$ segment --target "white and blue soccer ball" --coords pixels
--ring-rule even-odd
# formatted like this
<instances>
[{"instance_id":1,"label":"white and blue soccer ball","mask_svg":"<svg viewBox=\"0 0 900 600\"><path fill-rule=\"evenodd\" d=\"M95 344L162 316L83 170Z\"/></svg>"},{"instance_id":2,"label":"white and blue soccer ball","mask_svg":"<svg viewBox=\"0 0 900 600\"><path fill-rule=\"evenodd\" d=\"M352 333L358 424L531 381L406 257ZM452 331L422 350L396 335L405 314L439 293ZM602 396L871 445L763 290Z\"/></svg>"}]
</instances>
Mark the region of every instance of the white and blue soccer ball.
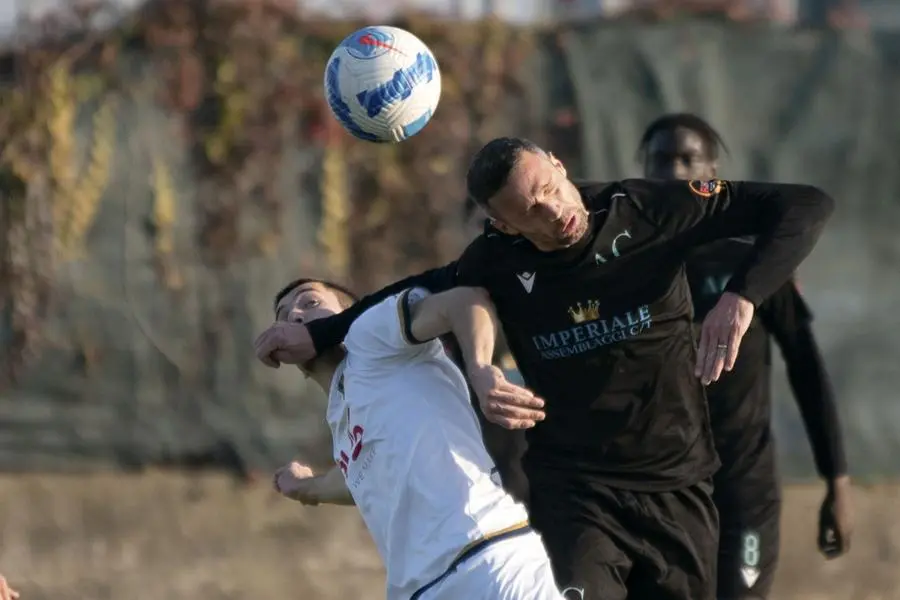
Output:
<instances>
[{"instance_id":1,"label":"white and blue soccer ball","mask_svg":"<svg viewBox=\"0 0 900 600\"><path fill-rule=\"evenodd\" d=\"M441 93L441 77L437 62L429 48L413 34L400 28L385 26L371 26L358 30L344 39L331 55L325 71L325 91L330 110L345 129L359 139L379 143L400 142L415 135L425 127L432 117L438 105Z\"/></svg>"}]
</instances>

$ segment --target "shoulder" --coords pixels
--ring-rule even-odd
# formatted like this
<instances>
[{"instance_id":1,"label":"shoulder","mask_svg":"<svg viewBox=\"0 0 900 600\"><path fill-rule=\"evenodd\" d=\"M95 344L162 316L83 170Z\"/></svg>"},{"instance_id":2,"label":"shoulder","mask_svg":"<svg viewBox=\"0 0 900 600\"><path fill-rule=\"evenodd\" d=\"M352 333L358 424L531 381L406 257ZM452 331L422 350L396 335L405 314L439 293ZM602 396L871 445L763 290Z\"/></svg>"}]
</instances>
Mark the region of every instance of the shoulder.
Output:
<instances>
[{"instance_id":1,"label":"shoulder","mask_svg":"<svg viewBox=\"0 0 900 600\"><path fill-rule=\"evenodd\" d=\"M359 340L386 329L399 322L400 308L399 300L411 291L407 289L386 298L368 308L352 323L345 339L345 343Z\"/></svg>"},{"instance_id":2,"label":"shoulder","mask_svg":"<svg viewBox=\"0 0 900 600\"><path fill-rule=\"evenodd\" d=\"M491 271L496 265L498 259L508 256L509 252L519 246L523 241L522 236L506 234L495 227L490 220L486 220L483 232L470 243L463 252L460 262L465 263L471 268L477 265L479 271Z\"/></svg>"},{"instance_id":3,"label":"shoulder","mask_svg":"<svg viewBox=\"0 0 900 600\"><path fill-rule=\"evenodd\" d=\"M381 301L366 310L354 321L344 341L351 361L381 361L394 358L408 358L420 350L424 345L416 341L412 333L412 319L416 305L431 294L427 289L420 287L410 287Z\"/></svg>"},{"instance_id":4,"label":"shoulder","mask_svg":"<svg viewBox=\"0 0 900 600\"><path fill-rule=\"evenodd\" d=\"M578 180L573 180L573 183L578 190L584 202L586 209L594 211L608 209L613 201L618 199L624 196L623 191L619 182L601 182Z\"/></svg>"},{"instance_id":5,"label":"shoulder","mask_svg":"<svg viewBox=\"0 0 900 600\"><path fill-rule=\"evenodd\" d=\"M668 199L672 190L686 187L684 182L674 182L640 179L623 179L615 181L602 183L592 182L579 182L575 184L581 193L587 207L594 210L620 208L628 206L641 210L649 208L661 199Z\"/></svg>"}]
</instances>

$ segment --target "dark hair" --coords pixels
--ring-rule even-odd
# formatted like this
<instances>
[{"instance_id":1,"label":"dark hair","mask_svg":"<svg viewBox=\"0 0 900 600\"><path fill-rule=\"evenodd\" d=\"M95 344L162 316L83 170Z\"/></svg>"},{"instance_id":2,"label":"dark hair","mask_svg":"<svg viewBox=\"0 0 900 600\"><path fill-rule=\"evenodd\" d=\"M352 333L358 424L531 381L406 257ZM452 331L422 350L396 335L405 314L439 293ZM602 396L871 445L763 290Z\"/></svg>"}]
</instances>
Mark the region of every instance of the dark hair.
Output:
<instances>
[{"instance_id":1,"label":"dark hair","mask_svg":"<svg viewBox=\"0 0 900 600\"><path fill-rule=\"evenodd\" d=\"M468 169L466 182L468 195L472 201L481 206L486 207L490 198L494 196L506 183L511 171L518 161L523 152L544 153L543 149L533 142L527 139L511 137L503 137L494 139L481 148L474 156Z\"/></svg>"},{"instance_id":2,"label":"dark hair","mask_svg":"<svg viewBox=\"0 0 900 600\"><path fill-rule=\"evenodd\" d=\"M720 134L706 121L697 115L689 113L670 113L662 116L653 121L645 130L640 140L637 159L641 160L645 158L648 144L655 135L663 131L669 131L679 128L685 128L698 134L709 148L712 153L712 158L717 158L720 149L729 152Z\"/></svg>"},{"instance_id":3,"label":"dark hair","mask_svg":"<svg viewBox=\"0 0 900 600\"><path fill-rule=\"evenodd\" d=\"M273 309L277 311L278 305L282 299L298 287L302 285L313 283L317 283L335 292L337 295L343 308L347 308L360 299L357 295L345 287L335 283L326 280L313 278L299 278L289 283L274 296Z\"/></svg>"}]
</instances>

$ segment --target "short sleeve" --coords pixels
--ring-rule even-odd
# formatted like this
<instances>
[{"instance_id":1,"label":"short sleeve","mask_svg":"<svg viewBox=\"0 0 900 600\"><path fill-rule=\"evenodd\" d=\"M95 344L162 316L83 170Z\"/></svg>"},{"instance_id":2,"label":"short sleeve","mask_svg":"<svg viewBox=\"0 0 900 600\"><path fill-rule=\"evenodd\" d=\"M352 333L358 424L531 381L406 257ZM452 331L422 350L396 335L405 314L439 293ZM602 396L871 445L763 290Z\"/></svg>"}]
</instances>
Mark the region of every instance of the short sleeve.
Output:
<instances>
[{"instance_id":1,"label":"short sleeve","mask_svg":"<svg viewBox=\"0 0 900 600\"><path fill-rule=\"evenodd\" d=\"M421 352L424 345L430 340L420 341L413 339L411 328L411 308L431 293L418 286L389 297L364 312L352 325L344 341L346 347L351 357L355 356L368 360L377 360L407 357Z\"/></svg>"}]
</instances>

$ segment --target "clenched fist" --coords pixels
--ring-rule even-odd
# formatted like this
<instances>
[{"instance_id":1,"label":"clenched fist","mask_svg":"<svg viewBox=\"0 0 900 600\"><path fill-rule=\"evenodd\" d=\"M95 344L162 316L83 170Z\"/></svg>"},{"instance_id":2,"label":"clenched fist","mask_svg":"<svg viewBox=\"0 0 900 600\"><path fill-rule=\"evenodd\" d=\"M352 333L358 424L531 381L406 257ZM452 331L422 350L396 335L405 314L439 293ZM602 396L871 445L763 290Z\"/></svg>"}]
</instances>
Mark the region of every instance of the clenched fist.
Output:
<instances>
[{"instance_id":1,"label":"clenched fist","mask_svg":"<svg viewBox=\"0 0 900 600\"><path fill-rule=\"evenodd\" d=\"M276 491L288 498L310 506L315 506L319 504L320 500L316 492L316 478L312 469L308 466L295 461L276 471L273 484Z\"/></svg>"}]
</instances>

